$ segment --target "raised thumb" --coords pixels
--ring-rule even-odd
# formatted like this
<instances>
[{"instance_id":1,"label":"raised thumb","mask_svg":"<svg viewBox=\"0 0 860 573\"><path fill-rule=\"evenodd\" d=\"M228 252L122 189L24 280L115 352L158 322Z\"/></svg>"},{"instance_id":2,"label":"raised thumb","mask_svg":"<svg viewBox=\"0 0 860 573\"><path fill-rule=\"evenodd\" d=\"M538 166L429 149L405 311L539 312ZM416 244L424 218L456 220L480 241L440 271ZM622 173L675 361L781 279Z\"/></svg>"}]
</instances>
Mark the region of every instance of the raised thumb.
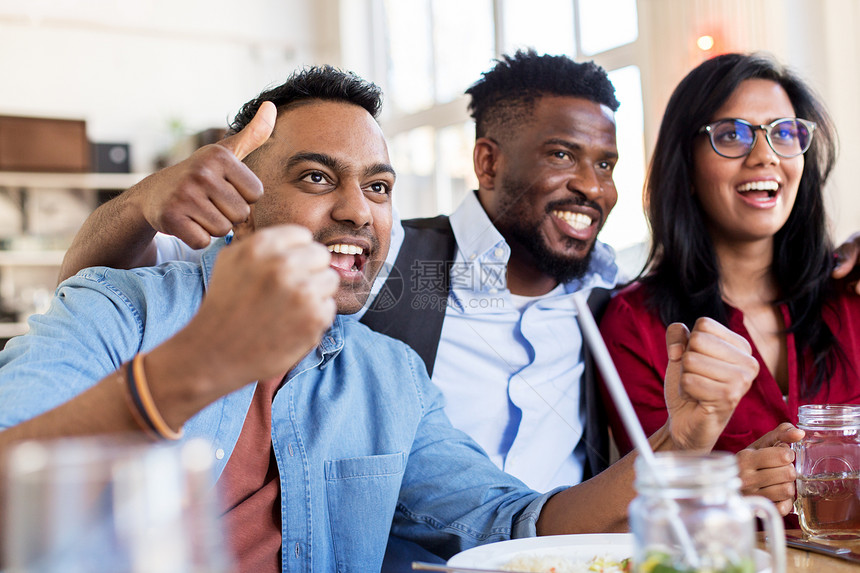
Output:
<instances>
[{"instance_id":1,"label":"raised thumb","mask_svg":"<svg viewBox=\"0 0 860 573\"><path fill-rule=\"evenodd\" d=\"M259 147L269 138L273 130L277 117L277 111L275 105L269 101L265 101L260 106L257 112L250 122L239 132L219 142L219 144L231 151L237 159L242 160Z\"/></svg>"}]
</instances>

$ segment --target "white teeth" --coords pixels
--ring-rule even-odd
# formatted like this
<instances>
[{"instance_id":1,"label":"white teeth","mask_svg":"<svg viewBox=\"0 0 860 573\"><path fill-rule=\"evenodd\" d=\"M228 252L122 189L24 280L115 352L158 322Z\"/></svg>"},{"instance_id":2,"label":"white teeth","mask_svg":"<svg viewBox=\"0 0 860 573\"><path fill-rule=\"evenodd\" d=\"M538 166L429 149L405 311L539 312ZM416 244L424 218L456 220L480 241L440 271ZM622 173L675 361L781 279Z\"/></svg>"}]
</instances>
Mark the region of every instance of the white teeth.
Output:
<instances>
[{"instance_id":1,"label":"white teeth","mask_svg":"<svg viewBox=\"0 0 860 573\"><path fill-rule=\"evenodd\" d=\"M553 210L552 214L557 217L565 221L565 222L576 230L582 230L586 229L592 225L593 219L586 214L567 211Z\"/></svg>"},{"instance_id":2,"label":"white teeth","mask_svg":"<svg viewBox=\"0 0 860 573\"><path fill-rule=\"evenodd\" d=\"M769 191L774 192L778 190L779 186L779 182L774 180L766 180L762 181L753 181L741 185L737 188L738 192L759 191Z\"/></svg>"},{"instance_id":3,"label":"white teeth","mask_svg":"<svg viewBox=\"0 0 860 573\"><path fill-rule=\"evenodd\" d=\"M332 245L328 245L327 247L329 251L334 253L354 255L359 255L363 254L363 248L359 246L346 244L334 244Z\"/></svg>"}]
</instances>

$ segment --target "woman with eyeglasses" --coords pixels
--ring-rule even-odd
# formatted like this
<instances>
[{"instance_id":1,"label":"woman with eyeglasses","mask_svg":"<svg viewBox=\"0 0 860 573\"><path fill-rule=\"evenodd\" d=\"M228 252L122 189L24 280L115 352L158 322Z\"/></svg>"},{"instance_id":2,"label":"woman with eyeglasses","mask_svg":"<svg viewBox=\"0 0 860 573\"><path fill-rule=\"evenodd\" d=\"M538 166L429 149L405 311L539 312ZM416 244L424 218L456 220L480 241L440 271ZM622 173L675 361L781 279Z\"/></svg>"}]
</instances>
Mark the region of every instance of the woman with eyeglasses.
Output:
<instances>
[{"instance_id":1,"label":"woman with eyeglasses","mask_svg":"<svg viewBox=\"0 0 860 573\"><path fill-rule=\"evenodd\" d=\"M793 454L786 444L799 440L804 434L786 422L796 423L798 405L810 403L860 403L860 299L830 277L835 262L826 224L823 187L835 160L836 135L826 110L804 81L768 57L728 53L700 64L681 81L670 99L663 119L645 186L646 209L653 238L644 274L614 297L602 319L601 330L647 435L666 422L666 408L662 383L668 361L664 335L667 324L680 321L691 327L700 316L716 319L747 339L760 366L759 375L731 419L714 449L738 452L744 493L763 495L773 500L784 515L791 510L794 490ZM617 415L610 413L614 434L622 454L632 448Z\"/></svg>"}]
</instances>

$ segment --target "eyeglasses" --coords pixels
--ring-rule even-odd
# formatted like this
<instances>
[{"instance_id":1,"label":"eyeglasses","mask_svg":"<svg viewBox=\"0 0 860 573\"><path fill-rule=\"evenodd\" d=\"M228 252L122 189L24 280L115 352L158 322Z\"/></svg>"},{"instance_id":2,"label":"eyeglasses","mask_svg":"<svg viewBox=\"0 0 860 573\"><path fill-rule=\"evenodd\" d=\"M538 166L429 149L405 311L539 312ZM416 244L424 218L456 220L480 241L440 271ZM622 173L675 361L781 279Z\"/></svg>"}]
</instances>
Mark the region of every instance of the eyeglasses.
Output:
<instances>
[{"instance_id":1,"label":"eyeglasses","mask_svg":"<svg viewBox=\"0 0 860 573\"><path fill-rule=\"evenodd\" d=\"M754 125L742 119L723 119L704 126L698 132L707 133L712 147L718 155L728 158L740 158L749 154L755 145L757 137L757 130L762 130L771 149L780 157L791 158L805 153L810 147L816 123L808 120L796 118L782 118L765 125Z\"/></svg>"}]
</instances>

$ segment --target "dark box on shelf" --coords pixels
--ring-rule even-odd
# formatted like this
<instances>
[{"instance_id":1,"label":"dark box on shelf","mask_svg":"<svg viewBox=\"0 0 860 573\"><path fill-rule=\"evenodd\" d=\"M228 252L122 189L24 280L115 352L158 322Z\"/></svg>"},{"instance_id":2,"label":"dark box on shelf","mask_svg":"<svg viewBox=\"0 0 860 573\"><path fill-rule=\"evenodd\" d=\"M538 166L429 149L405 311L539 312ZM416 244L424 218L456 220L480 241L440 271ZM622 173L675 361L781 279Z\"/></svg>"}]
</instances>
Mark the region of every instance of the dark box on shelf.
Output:
<instances>
[{"instance_id":1,"label":"dark box on shelf","mask_svg":"<svg viewBox=\"0 0 860 573\"><path fill-rule=\"evenodd\" d=\"M91 171L97 173L130 173L130 147L128 143L92 143L91 150Z\"/></svg>"},{"instance_id":2,"label":"dark box on shelf","mask_svg":"<svg viewBox=\"0 0 860 573\"><path fill-rule=\"evenodd\" d=\"M86 135L86 125L84 120L74 120L30 117L0 116L0 170L11 171L74 172L88 172L90 165L90 147Z\"/></svg>"}]
</instances>

